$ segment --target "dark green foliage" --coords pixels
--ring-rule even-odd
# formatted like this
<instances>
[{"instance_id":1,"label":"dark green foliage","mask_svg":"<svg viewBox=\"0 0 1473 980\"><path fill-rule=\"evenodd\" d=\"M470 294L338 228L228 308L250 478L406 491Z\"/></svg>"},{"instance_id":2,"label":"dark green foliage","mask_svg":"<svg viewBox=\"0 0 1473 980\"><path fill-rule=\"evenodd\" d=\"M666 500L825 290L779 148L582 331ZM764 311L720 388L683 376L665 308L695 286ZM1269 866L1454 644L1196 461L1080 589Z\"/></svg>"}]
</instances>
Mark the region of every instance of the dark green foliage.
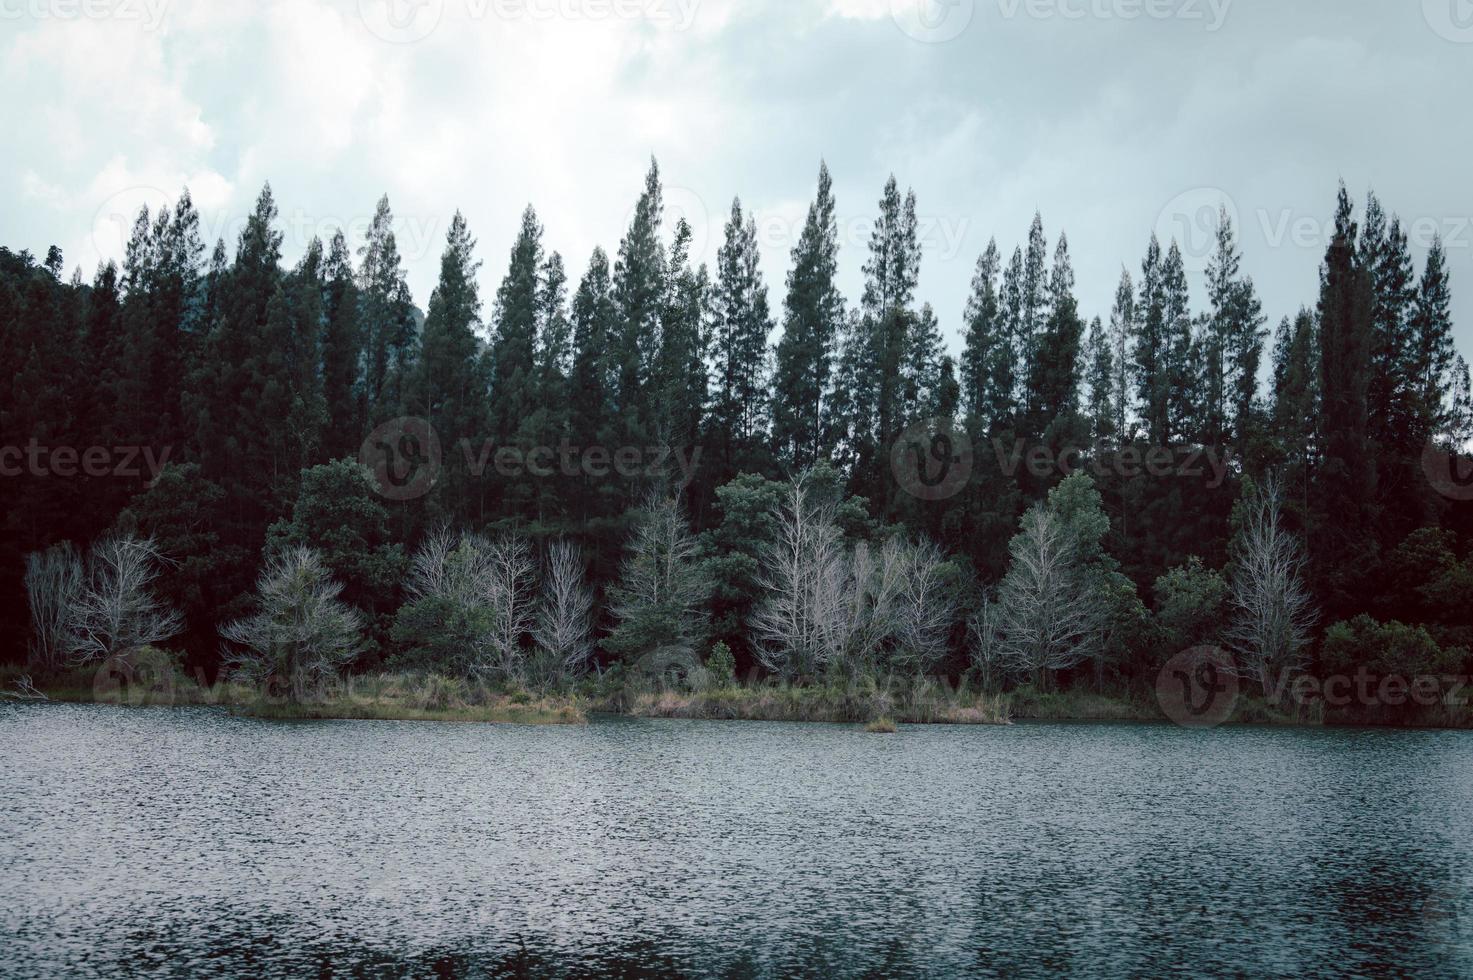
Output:
<instances>
[{"instance_id":1,"label":"dark green foliage","mask_svg":"<svg viewBox=\"0 0 1473 980\"><path fill-rule=\"evenodd\" d=\"M832 375L838 342L844 319L844 300L837 288L838 232L831 178L825 164L820 169L817 195L808 212L801 238L793 250L784 303L783 335L776 348L776 366L772 397L773 445L778 457L798 472L811 465L832 451L825 438L831 423L827 416L832 411Z\"/></svg>"},{"instance_id":2,"label":"dark green foliage","mask_svg":"<svg viewBox=\"0 0 1473 980\"><path fill-rule=\"evenodd\" d=\"M1259 396L1265 318L1230 224L1221 219L1202 312L1191 312L1182 250L1152 240L1138 280L1124 273L1108 317L1078 308L1067 240L1058 235L1051 265L1041 216L1010 257L988 242L963 308L923 305L916 296L921 254L915 196L887 181L866 256L862 300L848 312L838 290L838 225L831 177L824 167L788 275L777 332L751 213L734 203L714 269L701 266L686 222L664 226L660 171L652 164L614 264L598 249L575 284L529 207L484 317L476 243L461 215L451 222L437 283L422 320L411 301L386 199L361 242L339 233L284 262L275 199L265 187L233 246L205 251L190 196L137 219L122 264L67 278L59 248L37 257L0 249L0 360L11 369L0 393L0 448L147 446L134 474L6 477L0 557L0 637L10 653L24 650L23 555L67 539L82 549L109 527L153 537L168 559L158 593L187 614L190 665L215 667L219 623L238 617L265 556L296 544L318 549L381 650L393 639L404 667L453 670L489 625L473 611L404 599L405 556L435 524L473 532L520 528L537 549L554 538L575 540L589 564L601 661L630 675L747 674L754 666L748 620L765 591L763 565L784 480L803 469L849 545L902 533L941 545L948 584L966 584L970 608L1009 571L1008 543L1029 505L1047 499L1070 527L1088 588L1108 609L1092 658L1052 679L1096 688L1150 684L1162 656L1220 639L1227 608L1232 507L1244 482L1278 472L1286 527L1307 539L1313 596L1331 627L1308 650L1315 667L1448 668L1473 644L1469 505L1436 495L1422 466L1426 443L1454 446L1469 434L1467 369L1452 346L1449 256L1440 243L1415 267L1402 224L1371 197L1361 226L1342 191L1315 307L1282 319L1273 340L1271 381ZM443 443L439 477L422 498L388 503L356 458L369 429L400 414L428 418ZM922 500L894 479L889 451L900 432L920 421L973 445L970 476L950 498ZM693 472L666 458L658 472L503 477L492 465L489 447L568 449L575 466L593 448L660 447L702 457ZM1162 446L1232 450L1224 468L1150 474L1141 460ZM966 661L958 625L939 668L956 673ZM1044 450L1053 468L1035 474L1013 453Z\"/></svg>"}]
</instances>

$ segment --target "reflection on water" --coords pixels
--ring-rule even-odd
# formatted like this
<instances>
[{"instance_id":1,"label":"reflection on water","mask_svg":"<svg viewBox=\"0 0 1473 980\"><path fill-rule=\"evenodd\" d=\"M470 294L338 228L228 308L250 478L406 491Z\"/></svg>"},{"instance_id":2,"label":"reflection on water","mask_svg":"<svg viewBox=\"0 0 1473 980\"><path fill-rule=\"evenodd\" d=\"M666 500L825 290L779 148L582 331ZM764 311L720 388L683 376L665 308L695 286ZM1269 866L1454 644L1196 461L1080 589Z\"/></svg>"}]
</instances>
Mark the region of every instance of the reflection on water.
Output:
<instances>
[{"instance_id":1,"label":"reflection on water","mask_svg":"<svg viewBox=\"0 0 1473 980\"><path fill-rule=\"evenodd\" d=\"M7 976L425 976L941 975L1386 973L1473 975L1473 733L1224 729L1195 733L1162 726L1019 725L1009 728L905 728L899 736L870 736L849 727L611 719L572 729L378 722L261 723L214 710L0 705L0 974Z\"/></svg>"}]
</instances>

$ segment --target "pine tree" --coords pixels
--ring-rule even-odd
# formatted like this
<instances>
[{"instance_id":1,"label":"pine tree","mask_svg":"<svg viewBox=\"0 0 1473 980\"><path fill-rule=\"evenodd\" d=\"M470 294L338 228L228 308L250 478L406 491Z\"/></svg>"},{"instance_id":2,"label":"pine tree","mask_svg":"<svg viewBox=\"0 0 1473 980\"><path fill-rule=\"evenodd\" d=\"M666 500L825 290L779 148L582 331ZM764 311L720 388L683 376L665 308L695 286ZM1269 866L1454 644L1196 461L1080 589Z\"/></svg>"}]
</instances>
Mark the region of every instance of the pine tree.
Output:
<instances>
[{"instance_id":1,"label":"pine tree","mask_svg":"<svg viewBox=\"0 0 1473 980\"><path fill-rule=\"evenodd\" d=\"M321 241L314 237L287 285L291 317L291 331L284 351L290 396L286 425L290 448L291 470L300 471L323 461L322 447L328 416L321 369L322 363L325 283L324 278L325 258ZM289 474L290 480L295 485L295 474Z\"/></svg>"},{"instance_id":2,"label":"pine tree","mask_svg":"<svg viewBox=\"0 0 1473 980\"><path fill-rule=\"evenodd\" d=\"M1208 298L1211 309L1203 338L1205 373L1202 394L1202 441L1209 445L1222 444L1230 435L1242 452L1256 423L1258 374L1263 348L1265 319L1251 278L1242 274L1240 254L1226 207L1219 211L1215 252L1207 267Z\"/></svg>"},{"instance_id":3,"label":"pine tree","mask_svg":"<svg viewBox=\"0 0 1473 980\"><path fill-rule=\"evenodd\" d=\"M570 437L576 447L585 447L610 438L615 419L614 404L617 376L617 359L611 345L618 331L619 314L613 298L609 259L602 249L595 248L574 297L572 307L573 333L573 360L570 378ZM587 520L603 509L592 493L578 494L579 516Z\"/></svg>"},{"instance_id":4,"label":"pine tree","mask_svg":"<svg viewBox=\"0 0 1473 980\"><path fill-rule=\"evenodd\" d=\"M1169 417L1170 401L1170 337L1166 315L1163 279L1164 273L1159 243L1153 234L1143 264L1138 296L1135 306L1135 326L1132 353L1134 383L1148 437L1156 445L1166 445L1170 439Z\"/></svg>"},{"instance_id":5,"label":"pine tree","mask_svg":"<svg viewBox=\"0 0 1473 980\"><path fill-rule=\"evenodd\" d=\"M708 395L707 356L710 285L704 264L698 269L692 268L688 253L694 232L683 218L678 221L669 260L667 289L655 375L657 383L657 427L664 445L681 450L697 445L700 440Z\"/></svg>"},{"instance_id":6,"label":"pine tree","mask_svg":"<svg viewBox=\"0 0 1473 980\"><path fill-rule=\"evenodd\" d=\"M909 191L903 200L893 175L888 179L880 203L880 213L871 234L860 317L848 339L841 362L841 384L849 388L847 427L851 445L856 491L886 501L887 512L894 487L884 490L885 444L898 433L904 410L903 372L909 346L909 335L918 318L911 308L919 275L920 249L918 240L915 194Z\"/></svg>"},{"instance_id":7,"label":"pine tree","mask_svg":"<svg viewBox=\"0 0 1473 980\"><path fill-rule=\"evenodd\" d=\"M1314 313L1302 308L1296 317L1283 319L1276 334L1273 356L1273 386L1272 415L1275 437L1290 460L1304 464L1312 452L1318 412L1318 344Z\"/></svg>"},{"instance_id":8,"label":"pine tree","mask_svg":"<svg viewBox=\"0 0 1473 980\"><path fill-rule=\"evenodd\" d=\"M1190 309L1189 294L1182 254L1174 240L1161 267L1161 292L1167 397L1167 439L1192 440L1200 431L1200 393L1198 363L1193 356L1194 322Z\"/></svg>"},{"instance_id":9,"label":"pine tree","mask_svg":"<svg viewBox=\"0 0 1473 980\"><path fill-rule=\"evenodd\" d=\"M573 361L571 373L572 427L575 438L582 440L597 440L612 417L615 361L609 348L616 328L617 311L612 295L609 259L601 248L595 248L573 299Z\"/></svg>"},{"instance_id":10,"label":"pine tree","mask_svg":"<svg viewBox=\"0 0 1473 980\"><path fill-rule=\"evenodd\" d=\"M237 526L227 537L230 544L250 542L264 530L280 471L270 433L278 429L286 409L270 401L279 389L266 390L277 368L267 337L289 333L283 300L271 310L281 291L281 233L273 227L278 214L269 183L265 185L240 235L233 264L220 291L219 310L202 359L211 374L203 383L204 401L198 436L206 478L219 484L226 494L224 502Z\"/></svg>"},{"instance_id":11,"label":"pine tree","mask_svg":"<svg viewBox=\"0 0 1473 980\"><path fill-rule=\"evenodd\" d=\"M327 428L324 437L324 451L327 458L338 459L355 455L365 431L355 392L363 352L358 309L358 295L346 239L340 229L332 237L324 269L323 392L328 414Z\"/></svg>"},{"instance_id":12,"label":"pine tree","mask_svg":"<svg viewBox=\"0 0 1473 980\"><path fill-rule=\"evenodd\" d=\"M525 453L531 449L533 435L528 424L538 406L536 355L540 274L544 260L541 227L533 207L526 207L517 239L511 249L509 267L496 295L491 349L490 436L497 450L514 445ZM530 514L533 486L526 479L505 487L503 497L512 513Z\"/></svg>"},{"instance_id":13,"label":"pine tree","mask_svg":"<svg viewBox=\"0 0 1473 980\"><path fill-rule=\"evenodd\" d=\"M1006 327L998 285L1000 259L995 240L990 240L986 251L979 257L964 316L966 327L965 343L961 364L961 382L964 407L979 432L990 431L1012 412L1012 392L1003 388L1011 372L1013 353Z\"/></svg>"},{"instance_id":14,"label":"pine tree","mask_svg":"<svg viewBox=\"0 0 1473 980\"><path fill-rule=\"evenodd\" d=\"M1025 418L1038 419L1042 409L1032 401L1039 393L1031 388L1029 380L1033 375L1037 347L1046 328L1051 309L1047 263L1047 243L1040 214L1036 212L1029 233L1027 249L1023 259L1022 276L1019 282L1020 305L1014 342L1019 362L1016 376L1024 385L1021 408Z\"/></svg>"},{"instance_id":15,"label":"pine tree","mask_svg":"<svg viewBox=\"0 0 1473 980\"><path fill-rule=\"evenodd\" d=\"M1095 441L1103 443L1116 437L1115 374L1114 353L1110 338L1100 318L1096 316L1091 322L1085 345L1085 365L1088 390L1088 412Z\"/></svg>"},{"instance_id":16,"label":"pine tree","mask_svg":"<svg viewBox=\"0 0 1473 980\"><path fill-rule=\"evenodd\" d=\"M944 343L937 318L931 305L927 302L913 321L906 338L906 348L902 372L903 393L900 426L904 427L918 420L935 418L940 414L941 406L940 390L942 377Z\"/></svg>"},{"instance_id":17,"label":"pine tree","mask_svg":"<svg viewBox=\"0 0 1473 980\"><path fill-rule=\"evenodd\" d=\"M414 312L393 228L393 219L388 197L379 200L364 243L358 252L362 259L359 271L359 310L365 362L361 372L360 415L371 422L383 421L398 413L402 404L402 387L406 368L415 355L417 333Z\"/></svg>"},{"instance_id":18,"label":"pine tree","mask_svg":"<svg viewBox=\"0 0 1473 980\"><path fill-rule=\"evenodd\" d=\"M1320 416L1324 457L1318 471L1316 529L1311 550L1319 575L1318 593L1334 614L1345 614L1358 607L1365 574L1373 564L1376 541L1365 529L1374 525L1370 511L1376 484L1375 465L1369 452L1367 402L1371 363L1371 342L1374 295L1371 275L1359 259L1352 202L1342 183L1339 194L1334 233L1322 267L1319 309L1320 365Z\"/></svg>"},{"instance_id":19,"label":"pine tree","mask_svg":"<svg viewBox=\"0 0 1473 980\"><path fill-rule=\"evenodd\" d=\"M1037 332L1031 345L1026 402L1030 412L1025 430L1032 438L1043 438L1078 411L1079 380L1078 366L1083 334L1083 322L1079 316L1074 291L1075 279L1069 254L1067 236L1061 234L1055 250L1054 262L1047 287L1047 317L1041 330Z\"/></svg>"},{"instance_id":20,"label":"pine tree","mask_svg":"<svg viewBox=\"0 0 1473 980\"><path fill-rule=\"evenodd\" d=\"M844 300L837 287L838 229L830 174L825 164L820 166L817 196L809 208L801 238L793 250L784 305L783 335L777 346L772 402L773 444L779 456L799 473L828 454L825 436L832 403L830 392L837 346L844 323Z\"/></svg>"},{"instance_id":21,"label":"pine tree","mask_svg":"<svg viewBox=\"0 0 1473 980\"><path fill-rule=\"evenodd\" d=\"M1442 428L1448 417L1444 396L1451 390L1456 354L1452 339L1451 294L1444 247L1439 235L1432 243L1418 288L1411 326L1411 339L1407 375L1410 388L1412 419L1410 435L1415 446L1425 445Z\"/></svg>"},{"instance_id":22,"label":"pine tree","mask_svg":"<svg viewBox=\"0 0 1473 980\"><path fill-rule=\"evenodd\" d=\"M442 255L438 283L429 300L419 357L410 375L406 389L406 408L410 414L427 420L448 452L444 452L442 475L431 493L430 503L434 517L467 523L484 521L475 475L469 471L466 453L460 450L462 440L469 440L474 450L480 451L479 438L488 417L488 388L480 329L481 302L476 277L481 263L473 258L476 243L461 212L455 212Z\"/></svg>"},{"instance_id":23,"label":"pine tree","mask_svg":"<svg viewBox=\"0 0 1473 980\"><path fill-rule=\"evenodd\" d=\"M1108 341L1112 351L1113 373L1111 386L1114 415L1114 434L1122 444L1131 438L1129 414L1132 398L1132 363L1131 344L1135 327L1135 298L1134 287L1128 270L1122 267L1122 275L1112 307Z\"/></svg>"},{"instance_id":24,"label":"pine tree","mask_svg":"<svg viewBox=\"0 0 1473 980\"><path fill-rule=\"evenodd\" d=\"M718 252L716 278L712 295L713 319L712 356L713 360L711 424L726 474L732 475L757 464L758 449L766 433L767 383L767 339L772 329L766 289L760 270L755 221L744 217L739 200L734 200L725 231L725 242Z\"/></svg>"},{"instance_id":25,"label":"pine tree","mask_svg":"<svg viewBox=\"0 0 1473 980\"><path fill-rule=\"evenodd\" d=\"M647 442L650 437L652 400L648 387L660 333L660 317L665 291L665 252L659 235L663 217L663 195L658 166L653 159L630 226L621 243L613 274L613 297L619 312L618 330L610 339L615 365L614 404L620 420L620 439L633 444Z\"/></svg>"}]
</instances>

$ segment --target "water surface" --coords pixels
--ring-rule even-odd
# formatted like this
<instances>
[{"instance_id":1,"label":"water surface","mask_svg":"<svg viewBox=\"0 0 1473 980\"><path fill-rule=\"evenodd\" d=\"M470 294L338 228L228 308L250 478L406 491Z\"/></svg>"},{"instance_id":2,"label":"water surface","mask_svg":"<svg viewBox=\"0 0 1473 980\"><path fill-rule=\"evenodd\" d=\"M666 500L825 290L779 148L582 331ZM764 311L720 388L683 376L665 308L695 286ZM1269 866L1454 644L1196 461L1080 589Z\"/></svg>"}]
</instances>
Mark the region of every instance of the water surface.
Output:
<instances>
[{"instance_id":1,"label":"water surface","mask_svg":"<svg viewBox=\"0 0 1473 980\"><path fill-rule=\"evenodd\" d=\"M566 729L384 722L269 723L231 717L219 709L0 705L0 974L8 977L646 975L919 975L1364 974L1473 975L1473 733L1229 728L1204 733L1144 725L908 726L890 737L841 726L609 719Z\"/></svg>"}]
</instances>

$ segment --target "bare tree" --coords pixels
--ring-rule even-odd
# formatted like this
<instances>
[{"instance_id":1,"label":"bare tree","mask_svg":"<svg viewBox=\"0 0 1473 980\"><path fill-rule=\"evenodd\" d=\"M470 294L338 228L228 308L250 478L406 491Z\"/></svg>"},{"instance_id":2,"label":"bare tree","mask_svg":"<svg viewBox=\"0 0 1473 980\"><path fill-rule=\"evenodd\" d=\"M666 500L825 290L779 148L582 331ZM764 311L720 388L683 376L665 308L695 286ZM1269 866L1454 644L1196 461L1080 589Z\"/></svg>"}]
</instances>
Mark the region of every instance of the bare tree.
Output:
<instances>
[{"instance_id":1,"label":"bare tree","mask_svg":"<svg viewBox=\"0 0 1473 980\"><path fill-rule=\"evenodd\" d=\"M1001 636L1000 659L1011 672L1028 677L1040 687L1047 683L1048 672L1072 667L1092 655L1105 626L1106 611L1100 597L1090 587L1078 564L1070 531L1046 506L1036 505L1023 516L1020 533L1009 543L1012 564L1000 587L998 628Z\"/></svg>"},{"instance_id":2,"label":"bare tree","mask_svg":"<svg viewBox=\"0 0 1473 980\"><path fill-rule=\"evenodd\" d=\"M592 653L592 620L593 594L586 582L586 568L578 547L568 542L557 542L550 547L537 616L535 635L541 679L547 683L560 683L583 672Z\"/></svg>"},{"instance_id":3,"label":"bare tree","mask_svg":"<svg viewBox=\"0 0 1473 980\"><path fill-rule=\"evenodd\" d=\"M364 625L361 613L339 599L343 585L333 580L319 552L298 546L271 559L257 582L257 613L226 625L219 630L224 639L244 649L228 655L227 661L243 674L261 682L274 675L288 681L293 696L300 699L310 680L331 676L354 658L362 647Z\"/></svg>"},{"instance_id":4,"label":"bare tree","mask_svg":"<svg viewBox=\"0 0 1473 980\"><path fill-rule=\"evenodd\" d=\"M990 590L983 597L977 612L969 618L967 626L970 658L973 666L977 673L979 682L986 691L996 690L1001 679L999 675L1002 669L1002 643L999 608Z\"/></svg>"},{"instance_id":5,"label":"bare tree","mask_svg":"<svg viewBox=\"0 0 1473 980\"><path fill-rule=\"evenodd\" d=\"M899 543L897 551L902 570L894 620L894 642L890 657L891 665L904 672L916 675L928 675L935 671L947 654L951 631L958 619L958 598L955 580L946 574L947 561L940 550L932 542L914 543Z\"/></svg>"},{"instance_id":6,"label":"bare tree","mask_svg":"<svg viewBox=\"0 0 1473 980\"><path fill-rule=\"evenodd\" d=\"M1225 639L1238 658L1240 672L1261 682L1266 695L1273 690L1275 674L1302 670L1308 664L1307 650L1316 614L1303 578L1306 561L1301 543L1282 526L1281 487L1277 475L1272 473L1249 501L1249 513L1235 545L1230 598L1232 613Z\"/></svg>"},{"instance_id":7,"label":"bare tree","mask_svg":"<svg viewBox=\"0 0 1473 980\"><path fill-rule=\"evenodd\" d=\"M485 549L483 582L480 597L491 613L491 622L477 664L478 670L508 679L524 679L527 655L525 641L533 629L536 619L536 564L526 539L518 534L505 534L494 541Z\"/></svg>"},{"instance_id":8,"label":"bare tree","mask_svg":"<svg viewBox=\"0 0 1473 980\"><path fill-rule=\"evenodd\" d=\"M159 574L158 564L163 560L152 539L139 539L130 535L112 535L96 541L89 554L85 584L72 604L68 623L70 654L81 662L107 658L168 639L183 631L182 617L155 597L151 589Z\"/></svg>"},{"instance_id":9,"label":"bare tree","mask_svg":"<svg viewBox=\"0 0 1473 980\"><path fill-rule=\"evenodd\" d=\"M851 604L852 571L831 506L815 504L802 478L793 481L777 516L778 536L765 555L761 583L767 594L754 613L751 625L756 641L757 658L767 669L785 676L810 676L821 672L845 652L848 638L848 611Z\"/></svg>"},{"instance_id":10,"label":"bare tree","mask_svg":"<svg viewBox=\"0 0 1473 980\"><path fill-rule=\"evenodd\" d=\"M912 543L895 536L876 548L862 541L851 551L845 547L831 506L815 504L801 477L790 485L777 516L778 536L764 557L762 584L766 593L750 624L758 640L758 657L765 667L784 676L809 676L837 670L858 671L883 666L911 673L928 673L943 659L956 613L955 593L944 571L945 561L934 545Z\"/></svg>"},{"instance_id":11,"label":"bare tree","mask_svg":"<svg viewBox=\"0 0 1473 980\"><path fill-rule=\"evenodd\" d=\"M81 559L69 541L27 555L24 579L33 632L29 647L28 664L49 671L61 667L70 651L72 635L70 629L74 607L83 587L83 571Z\"/></svg>"}]
</instances>

